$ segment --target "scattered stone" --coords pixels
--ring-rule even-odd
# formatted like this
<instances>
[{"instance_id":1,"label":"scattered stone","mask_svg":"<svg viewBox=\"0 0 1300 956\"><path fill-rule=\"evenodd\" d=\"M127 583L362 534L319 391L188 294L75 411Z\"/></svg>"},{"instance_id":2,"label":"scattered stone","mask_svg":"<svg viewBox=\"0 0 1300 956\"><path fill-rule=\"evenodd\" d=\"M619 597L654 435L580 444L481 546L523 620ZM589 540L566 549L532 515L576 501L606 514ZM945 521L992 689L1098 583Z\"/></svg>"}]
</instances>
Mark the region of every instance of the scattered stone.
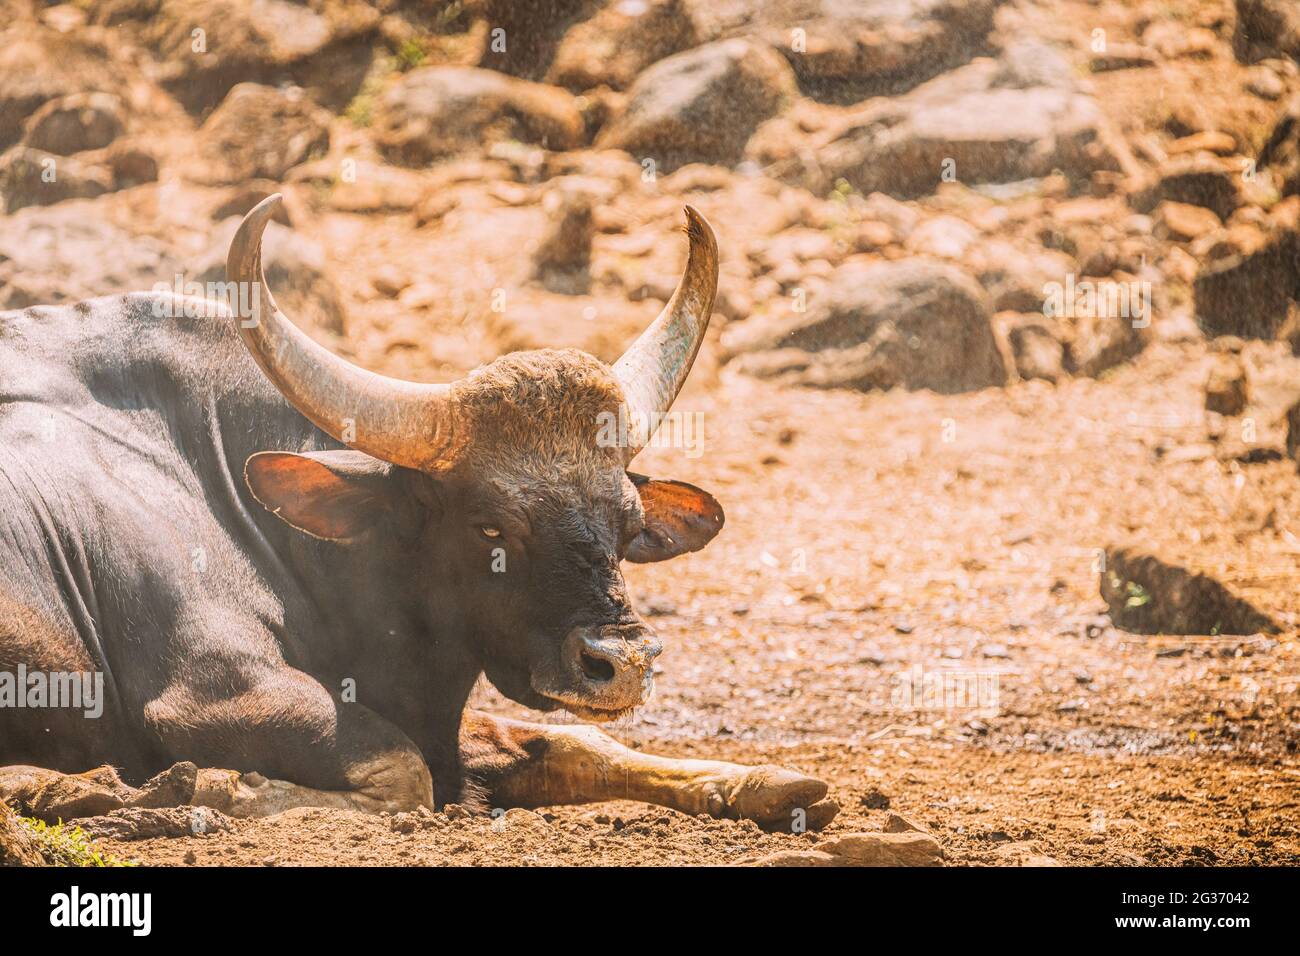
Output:
<instances>
[{"instance_id":1,"label":"scattered stone","mask_svg":"<svg viewBox=\"0 0 1300 956\"><path fill-rule=\"evenodd\" d=\"M860 798L860 804L868 809L889 809L891 802L889 796L877 789L873 788Z\"/></svg>"},{"instance_id":2,"label":"scattered stone","mask_svg":"<svg viewBox=\"0 0 1300 956\"><path fill-rule=\"evenodd\" d=\"M299 88L279 89L248 82L235 86L199 130L197 135L202 156L216 158L197 178L208 182L235 183L258 178L282 180L290 169L325 153L329 146L330 115L316 105Z\"/></svg>"},{"instance_id":3,"label":"scattered stone","mask_svg":"<svg viewBox=\"0 0 1300 956\"><path fill-rule=\"evenodd\" d=\"M1032 313L1043 316L1048 288L1066 283L1067 275L1078 272L1078 266L1073 257L1057 249L1048 249L1030 242L1014 242L1001 239L991 239L972 247L962 261L963 266L972 270L992 298L994 309L999 312Z\"/></svg>"},{"instance_id":4,"label":"scattered stone","mask_svg":"<svg viewBox=\"0 0 1300 956\"><path fill-rule=\"evenodd\" d=\"M626 109L603 130L597 140L597 147L627 150L635 156L652 158L661 171L670 171L691 162L730 164L740 161L746 143L758 124L779 112L797 93L794 75L782 56L763 45L740 38L703 45L660 61L641 74L630 89Z\"/></svg>"},{"instance_id":5,"label":"scattered stone","mask_svg":"<svg viewBox=\"0 0 1300 956\"><path fill-rule=\"evenodd\" d=\"M603 86L618 90L628 88L640 73L657 61L692 47L699 42L695 28L679 0L636 0L606 5L589 19L572 27L560 41L545 80L577 92Z\"/></svg>"},{"instance_id":6,"label":"scattered stone","mask_svg":"<svg viewBox=\"0 0 1300 956\"><path fill-rule=\"evenodd\" d=\"M754 36L786 56L807 95L829 102L857 102L875 94L901 92L944 71L966 62L981 49L992 27L997 0L891 0L887 3L820 0L683 0L702 39L741 34Z\"/></svg>"},{"instance_id":7,"label":"scattered stone","mask_svg":"<svg viewBox=\"0 0 1300 956\"><path fill-rule=\"evenodd\" d=\"M1090 70L1095 73L1120 70L1145 68L1155 66L1157 61L1156 51L1138 44L1124 43L1109 43L1105 52L1094 54L1089 63Z\"/></svg>"},{"instance_id":8,"label":"scattered stone","mask_svg":"<svg viewBox=\"0 0 1300 956\"><path fill-rule=\"evenodd\" d=\"M1199 206L1211 210L1225 222L1242 203L1238 183L1239 168L1220 158L1206 153L1172 156L1156 171L1154 181L1136 191L1131 199L1133 206L1141 212L1152 212L1161 202L1168 201Z\"/></svg>"},{"instance_id":9,"label":"scattered stone","mask_svg":"<svg viewBox=\"0 0 1300 956\"><path fill-rule=\"evenodd\" d=\"M942 866L943 853L937 841L926 833L917 830L891 833L863 833L836 835L817 843L818 850L848 860L848 865L871 866Z\"/></svg>"},{"instance_id":10,"label":"scattered stone","mask_svg":"<svg viewBox=\"0 0 1300 956\"><path fill-rule=\"evenodd\" d=\"M1249 392L1247 372L1244 362L1239 356L1232 354L1223 354L1215 357L1208 376L1205 391L1205 406L1208 411L1230 416L1242 414L1249 401Z\"/></svg>"},{"instance_id":11,"label":"scattered stone","mask_svg":"<svg viewBox=\"0 0 1300 956\"><path fill-rule=\"evenodd\" d=\"M70 95L95 91L116 92L121 80L110 66L104 52L85 41L31 23L16 23L0 34L0 149L17 142L23 133L25 121L47 102Z\"/></svg>"},{"instance_id":12,"label":"scattered stone","mask_svg":"<svg viewBox=\"0 0 1300 956\"><path fill-rule=\"evenodd\" d=\"M1219 46L1219 37L1213 30L1176 21L1171 18L1152 21L1141 33L1142 44L1151 48L1162 57L1167 59L1190 58L1206 59L1212 57Z\"/></svg>"},{"instance_id":13,"label":"scattered stone","mask_svg":"<svg viewBox=\"0 0 1300 956\"><path fill-rule=\"evenodd\" d=\"M1137 324L1142 320L1100 307L1077 317L1071 330L1067 353L1067 366L1073 373L1094 377L1140 354L1146 344Z\"/></svg>"},{"instance_id":14,"label":"scattered stone","mask_svg":"<svg viewBox=\"0 0 1300 956\"><path fill-rule=\"evenodd\" d=\"M1236 0L1236 27L1233 39L1235 52L1242 61L1251 62L1272 56L1287 56L1300 61L1300 7L1291 0Z\"/></svg>"},{"instance_id":15,"label":"scattered stone","mask_svg":"<svg viewBox=\"0 0 1300 956\"><path fill-rule=\"evenodd\" d=\"M672 600L659 596L655 596L645 599L641 604L642 612L648 617L672 616L678 613L678 606Z\"/></svg>"},{"instance_id":16,"label":"scattered stone","mask_svg":"<svg viewBox=\"0 0 1300 956\"><path fill-rule=\"evenodd\" d=\"M1205 265L1197 276L1193 288L1197 322L1209 337L1228 334L1251 338L1272 339L1286 320L1292 302L1300 292L1300 270L1297 266L1297 253L1300 249L1300 236L1294 230L1279 230L1254 251L1228 255Z\"/></svg>"},{"instance_id":17,"label":"scattered stone","mask_svg":"<svg viewBox=\"0 0 1300 956\"><path fill-rule=\"evenodd\" d=\"M425 807L420 807L413 811L397 813L388 818L389 829L394 832L404 834L409 834L421 831L438 829L446 825L446 818L438 816Z\"/></svg>"},{"instance_id":18,"label":"scattered stone","mask_svg":"<svg viewBox=\"0 0 1300 956\"><path fill-rule=\"evenodd\" d=\"M148 148L126 140L119 140L108 148L103 159L111 171L115 190L121 190L147 183L156 182L159 174L159 165L156 157Z\"/></svg>"},{"instance_id":19,"label":"scattered stone","mask_svg":"<svg viewBox=\"0 0 1300 956\"><path fill-rule=\"evenodd\" d=\"M546 819L536 812L521 808L509 808L501 815L494 814L494 826L499 826L502 831L508 834L513 833L525 833L544 836L550 834L553 829Z\"/></svg>"},{"instance_id":20,"label":"scattered stone","mask_svg":"<svg viewBox=\"0 0 1300 956\"><path fill-rule=\"evenodd\" d=\"M400 212L413 209L429 194L430 184L423 174L403 168L351 158L350 176L344 178L340 176L339 160L325 159L300 166L290 172L287 178L292 182L310 182L328 191L328 204L335 210L359 214Z\"/></svg>"},{"instance_id":21,"label":"scattered stone","mask_svg":"<svg viewBox=\"0 0 1300 956\"><path fill-rule=\"evenodd\" d=\"M484 44L478 65L507 75L540 81L546 73L566 32L572 24L591 15L604 4L593 0L548 0L544 3L521 3L516 0L481 0L480 9L489 31L502 31L497 35L507 38L506 44Z\"/></svg>"},{"instance_id":22,"label":"scattered stone","mask_svg":"<svg viewBox=\"0 0 1300 956\"><path fill-rule=\"evenodd\" d=\"M438 159L482 148L486 143L516 141L555 150L571 150L581 145L585 132L585 123L572 94L554 87L516 79L494 71L464 67L432 66L413 70L380 95L373 124L374 142L390 160L412 166L424 165Z\"/></svg>"},{"instance_id":23,"label":"scattered stone","mask_svg":"<svg viewBox=\"0 0 1300 956\"><path fill-rule=\"evenodd\" d=\"M1135 633L1192 635L1213 634L1246 635L1260 633L1278 633L1279 627L1273 620L1206 574L1193 572L1164 562L1153 556L1125 549L1108 548L1100 575L1102 597L1116 626Z\"/></svg>"},{"instance_id":24,"label":"scattered stone","mask_svg":"<svg viewBox=\"0 0 1300 956\"><path fill-rule=\"evenodd\" d=\"M332 2L295 3L290 0L150 0L140 3L111 0L88 0L90 22L134 34L162 60L158 81L192 113L201 113L219 103L236 84L250 82L274 86L290 83L305 88L317 100L331 109L341 109L356 95L373 61L374 36L381 17L371 4ZM196 29L202 29L203 51L195 52Z\"/></svg>"},{"instance_id":25,"label":"scattered stone","mask_svg":"<svg viewBox=\"0 0 1300 956\"><path fill-rule=\"evenodd\" d=\"M1217 155L1230 156L1236 153L1237 149L1236 139L1231 134L1217 131L1204 131L1177 139L1167 145L1168 155L1182 155L1200 152L1209 152Z\"/></svg>"},{"instance_id":26,"label":"scattered stone","mask_svg":"<svg viewBox=\"0 0 1300 956\"><path fill-rule=\"evenodd\" d=\"M1066 376L1066 350L1064 344L1040 321L1024 321L1012 326L1007 334L1017 372L1023 380L1039 379L1057 382Z\"/></svg>"},{"instance_id":27,"label":"scattered stone","mask_svg":"<svg viewBox=\"0 0 1300 956\"><path fill-rule=\"evenodd\" d=\"M943 852L937 841L924 832L907 831L887 833L856 833L837 835L820 841L815 850L781 851L764 857L750 865L763 866L943 866Z\"/></svg>"},{"instance_id":28,"label":"scattered stone","mask_svg":"<svg viewBox=\"0 0 1300 956\"><path fill-rule=\"evenodd\" d=\"M534 277L550 290L566 294L583 294L590 288L589 270L593 235L593 197L582 189L552 188L544 196L542 206L548 217L547 230L539 240L533 255Z\"/></svg>"},{"instance_id":29,"label":"scattered stone","mask_svg":"<svg viewBox=\"0 0 1300 956\"><path fill-rule=\"evenodd\" d=\"M1002 844L994 851L994 855L1001 864L1024 867L1056 867L1061 865L1056 859L1041 852L1041 848L1037 841L1025 841Z\"/></svg>"},{"instance_id":30,"label":"scattered stone","mask_svg":"<svg viewBox=\"0 0 1300 956\"><path fill-rule=\"evenodd\" d=\"M29 147L64 156L88 150L102 149L115 140L125 129L125 117L120 97L107 93L80 93L47 102L28 119L24 126L23 143Z\"/></svg>"},{"instance_id":31,"label":"scattered stone","mask_svg":"<svg viewBox=\"0 0 1300 956\"><path fill-rule=\"evenodd\" d=\"M393 266L389 265L381 268L371 279L371 286L380 294L389 298L395 298L405 289L411 285L411 280L407 275Z\"/></svg>"},{"instance_id":32,"label":"scattered stone","mask_svg":"<svg viewBox=\"0 0 1300 956\"><path fill-rule=\"evenodd\" d=\"M1094 100L1070 85L1068 66L1061 80L1053 70L1030 69L1025 62L1037 62L1037 55L997 60L982 58L930 81L903 96L868 101L865 105L836 111L825 110L817 117L797 114L765 123L750 144L747 155L778 177L824 196L842 179L861 193L883 192L902 199L932 194L946 178L968 184L1007 183L1049 176L1055 169L1084 180L1099 170L1119 170L1118 142ZM1061 62L1060 55L1048 47L1035 47L1043 59ZM1043 72L1052 77L1051 84L1044 82Z\"/></svg>"},{"instance_id":33,"label":"scattered stone","mask_svg":"<svg viewBox=\"0 0 1300 956\"><path fill-rule=\"evenodd\" d=\"M58 156L25 146L15 146L0 158L0 197L3 201L4 211L11 213L29 206L51 205L69 200L99 196L113 189L113 178L110 171L102 167L85 164L73 158Z\"/></svg>"},{"instance_id":34,"label":"scattered stone","mask_svg":"<svg viewBox=\"0 0 1300 956\"><path fill-rule=\"evenodd\" d=\"M945 215L926 220L914 229L906 240L905 247L913 254L945 259L962 260L971 245L978 239L979 233L975 228L960 218Z\"/></svg>"},{"instance_id":35,"label":"scattered stone","mask_svg":"<svg viewBox=\"0 0 1300 956\"><path fill-rule=\"evenodd\" d=\"M723 347L742 371L756 376L815 387L931 389L948 394L1006 383L1008 373L994 336L988 299L975 281L956 267L923 259L907 259L894 262L850 263L833 272L825 288L804 313L776 314L738 324L724 332Z\"/></svg>"},{"instance_id":36,"label":"scattered stone","mask_svg":"<svg viewBox=\"0 0 1300 956\"><path fill-rule=\"evenodd\" d=\"M902 814L895 812L889 812L884 828L885 833L896 833L909 832L928 833L927 828L913 821Z\"/></svg>"},{"instance_id":37,"label":"scattered stone","mask_svg":"<svg viewBox=\"0 0 1300 956\"><path fill-rule=\"evenodd\" d=\"M211 212L210 219L219 222L234 216L242 218L263 200L280 191L278 184L269 180L255 180L229 189L225 196ZM276 206L272 216L273 221L285 226L293 224L287 208L290 203L282 202Z\"/></svg>"},{"instance_id":38,"label":"scattered stone","mask_svg":"<svg viewBox=\"0 0 1300 956\"><path fill-rule=\"evenodd\" d=\"M1256 66L1248 70L1245 85L1247 91L1265 100L1274 101L1281 99L1286 91L1286 86L1282 78L1273 70L1265 66Z\"/></svg>"},{"instance_id":39,"label":"scattered stone","mask_svg":"<svg viewBox=\"0 0 1300 956\"><path fill-rule=\"evenodd\" d=\"M1156 208L1156 218L1170 238L1180 241L1190 241L1210 234L1222 228L1222 220L1211 210L1200 206L1171 201L1164 201Z\"/></svg>"},{"instance_id":40,"label":"scattered stone","mask_svg":"<svg viewBox=\"0 0 1300 956\"><path fill-rule=\"evenodd\" d=\"M1288 408L1286 415L1287 428L1286 445L1287 456L1300 464L1300 402L1296 402Z\"/></svg>"},{"instance_id":41,"label":"scattered stone","mask_svg":"<svg viewBox=\"0 0 1300 956\"><path fill-rule=\"evenodd\" d=\"M1268 139L1258 155L1257 163L1258 169L1270 171L1284 197L1300 193L1300 96L1296 96L1281 112Z\"/></svg>"}]
</instances>

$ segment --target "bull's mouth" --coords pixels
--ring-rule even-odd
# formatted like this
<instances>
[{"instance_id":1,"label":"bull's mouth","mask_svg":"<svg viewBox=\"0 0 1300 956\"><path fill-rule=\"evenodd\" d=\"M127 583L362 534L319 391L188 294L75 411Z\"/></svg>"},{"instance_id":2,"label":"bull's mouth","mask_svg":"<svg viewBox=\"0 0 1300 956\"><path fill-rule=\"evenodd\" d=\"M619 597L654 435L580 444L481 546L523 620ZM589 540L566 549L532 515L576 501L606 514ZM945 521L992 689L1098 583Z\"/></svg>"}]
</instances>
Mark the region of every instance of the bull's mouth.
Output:
<instances>
[{"instance_id":1,"label":"bull's mouth","mask_svg":"<svg viewBox=\"0 0 1300 956\"><path fill-rule=\"evenodd\" d=\"M653 695L654 683L652 674L646 674L642 679L640 692L634 700L628 701L627 697L603 700L583 689L568 687L562 689L536 680L532 684L532 690L546 700L552 707L561 708L583 721L591 723L610 723L629 715L649 701Z\"/></svg>"},{"instance_id":2,"label":"bull's mouth","mask_svg":"<svg viewBox=\"0 0 1300 956\"><path fill-rule=\"evenodd\" d=\"M618 708L602 707L576 697L565 694L539 692L549 700L571 714L586 722L600 724L613 722L634 712L643 701Z\"/></svg>"}]
</instances>

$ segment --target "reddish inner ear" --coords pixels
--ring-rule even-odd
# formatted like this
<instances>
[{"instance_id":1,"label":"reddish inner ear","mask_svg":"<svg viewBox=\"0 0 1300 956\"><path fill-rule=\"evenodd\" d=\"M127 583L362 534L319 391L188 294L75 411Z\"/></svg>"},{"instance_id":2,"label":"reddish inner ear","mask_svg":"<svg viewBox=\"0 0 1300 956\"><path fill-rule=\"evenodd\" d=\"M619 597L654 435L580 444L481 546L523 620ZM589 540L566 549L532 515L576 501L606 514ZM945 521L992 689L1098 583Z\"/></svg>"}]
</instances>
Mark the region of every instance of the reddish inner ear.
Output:
<instances>
[{"instance_id":1,"label":"reddish inner ear","mask_svg":"<svg viewBox=\"0 0 1300 956\"><path fill-rule=\"evenodd\" d=\"M628 550L627 558L635 562L657 561L703 548L722 528L725 518L721 505L708 492L684 482L650 480L638 475L631 475L638 491L645 515L645 528Z\"/></svg>"},{"instance_id":2,"label":"reddish inner ear","mask_svg":"<svg viewBox=\"0 0 1300 956\"><path fill-rule=\"evenodd\" d=\"M365 481L354 476L337 472L316 459L301 455L279 452L261 452L250 457L245 464L245 481L256 500L291 526L320 538L341 539L355 536L372 525L378 500Z\"/></svg>"}]
</instances>

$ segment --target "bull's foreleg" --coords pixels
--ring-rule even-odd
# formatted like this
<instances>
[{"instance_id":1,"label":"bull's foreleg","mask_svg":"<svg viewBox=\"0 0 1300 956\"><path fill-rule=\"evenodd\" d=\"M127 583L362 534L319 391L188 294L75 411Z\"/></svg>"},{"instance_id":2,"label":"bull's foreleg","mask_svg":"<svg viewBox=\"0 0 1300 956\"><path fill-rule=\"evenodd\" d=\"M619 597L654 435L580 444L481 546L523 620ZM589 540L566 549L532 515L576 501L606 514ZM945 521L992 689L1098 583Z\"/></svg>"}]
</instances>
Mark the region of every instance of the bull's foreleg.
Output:
<instances>
[{"instance_id":1,"label":"bull's foreleg","mask_svg":"<svg viewBox=\"0 0 1300 956\"><path fill-rule=\"evenodd\" d=\"M554 726L504 719L471 711L466 713L461 734L461 756L466 772L488 790L488 799L493 807L535 807L624 799L656 804L692 814L704 813L717 818L751 819L768 828L817 829L828 824L840 808L827 798L827 784L800 773L770 765L751 767L720 761L668 758L644 754L623 745L598 728L584 725Z\"/></svg>"},{"instance_id":2,"label":"bull's foreleg","mask_svg":"<svg viewBox=\"0 0 1300 956\"><path fill-rule=\"evenodd\" d=\"M395 726L359 703L341 702L306 674L285 668L272 672L238 696L194 705L195 695L182 691L160 697L146 706L146 720L172 754L205 767L227 767L233 770L199 770L193 801L237 817L265 816L296 807L325 807L374 812L396 812L434 806L431 774L418 748Z\"/></svg>"}]
</instances>

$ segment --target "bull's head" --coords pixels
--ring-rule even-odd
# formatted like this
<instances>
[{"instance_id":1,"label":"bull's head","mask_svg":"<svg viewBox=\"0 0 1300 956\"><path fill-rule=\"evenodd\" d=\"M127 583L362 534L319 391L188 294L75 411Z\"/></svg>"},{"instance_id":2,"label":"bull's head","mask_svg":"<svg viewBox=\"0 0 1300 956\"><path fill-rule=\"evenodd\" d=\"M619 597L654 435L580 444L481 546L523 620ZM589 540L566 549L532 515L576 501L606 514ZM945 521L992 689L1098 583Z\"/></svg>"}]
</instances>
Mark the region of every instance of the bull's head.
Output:
<instances>
[{"instance_id":1,"label":"bull's head","mask_svg":"<svg viewBox=\"0 0 1300 956\"><path fill-rule=\"evenodd\" d=\"M459 619L474 639L481 666L500 691L538 710L563 707L587 719L610 719L646 701L652 686L652 663L662 646L630 605L619 561L659 561L703 547L722 528L723 512L712 496L685 483L649 480L626 470L680 390L697 354L710 318L718 276L717 247L711 228L696 210L686 207L690 251L685 273L664 311L612 367L576 350L519 352L504 356L450 385L417 384L383 376L352 365L311 340L276 308L261 270L261 237L280 197L271 196L248 214L231 244L227 279L251 293L251 314L240 316L241 335L257 363L286 399L315 425L352 449L302 454L271 450L248 458L244 475L255 498L295 528L317 537L347 542L361 539L408 551L428 589L418 597L431 617Z\"/></svg>"}]
</instances>

